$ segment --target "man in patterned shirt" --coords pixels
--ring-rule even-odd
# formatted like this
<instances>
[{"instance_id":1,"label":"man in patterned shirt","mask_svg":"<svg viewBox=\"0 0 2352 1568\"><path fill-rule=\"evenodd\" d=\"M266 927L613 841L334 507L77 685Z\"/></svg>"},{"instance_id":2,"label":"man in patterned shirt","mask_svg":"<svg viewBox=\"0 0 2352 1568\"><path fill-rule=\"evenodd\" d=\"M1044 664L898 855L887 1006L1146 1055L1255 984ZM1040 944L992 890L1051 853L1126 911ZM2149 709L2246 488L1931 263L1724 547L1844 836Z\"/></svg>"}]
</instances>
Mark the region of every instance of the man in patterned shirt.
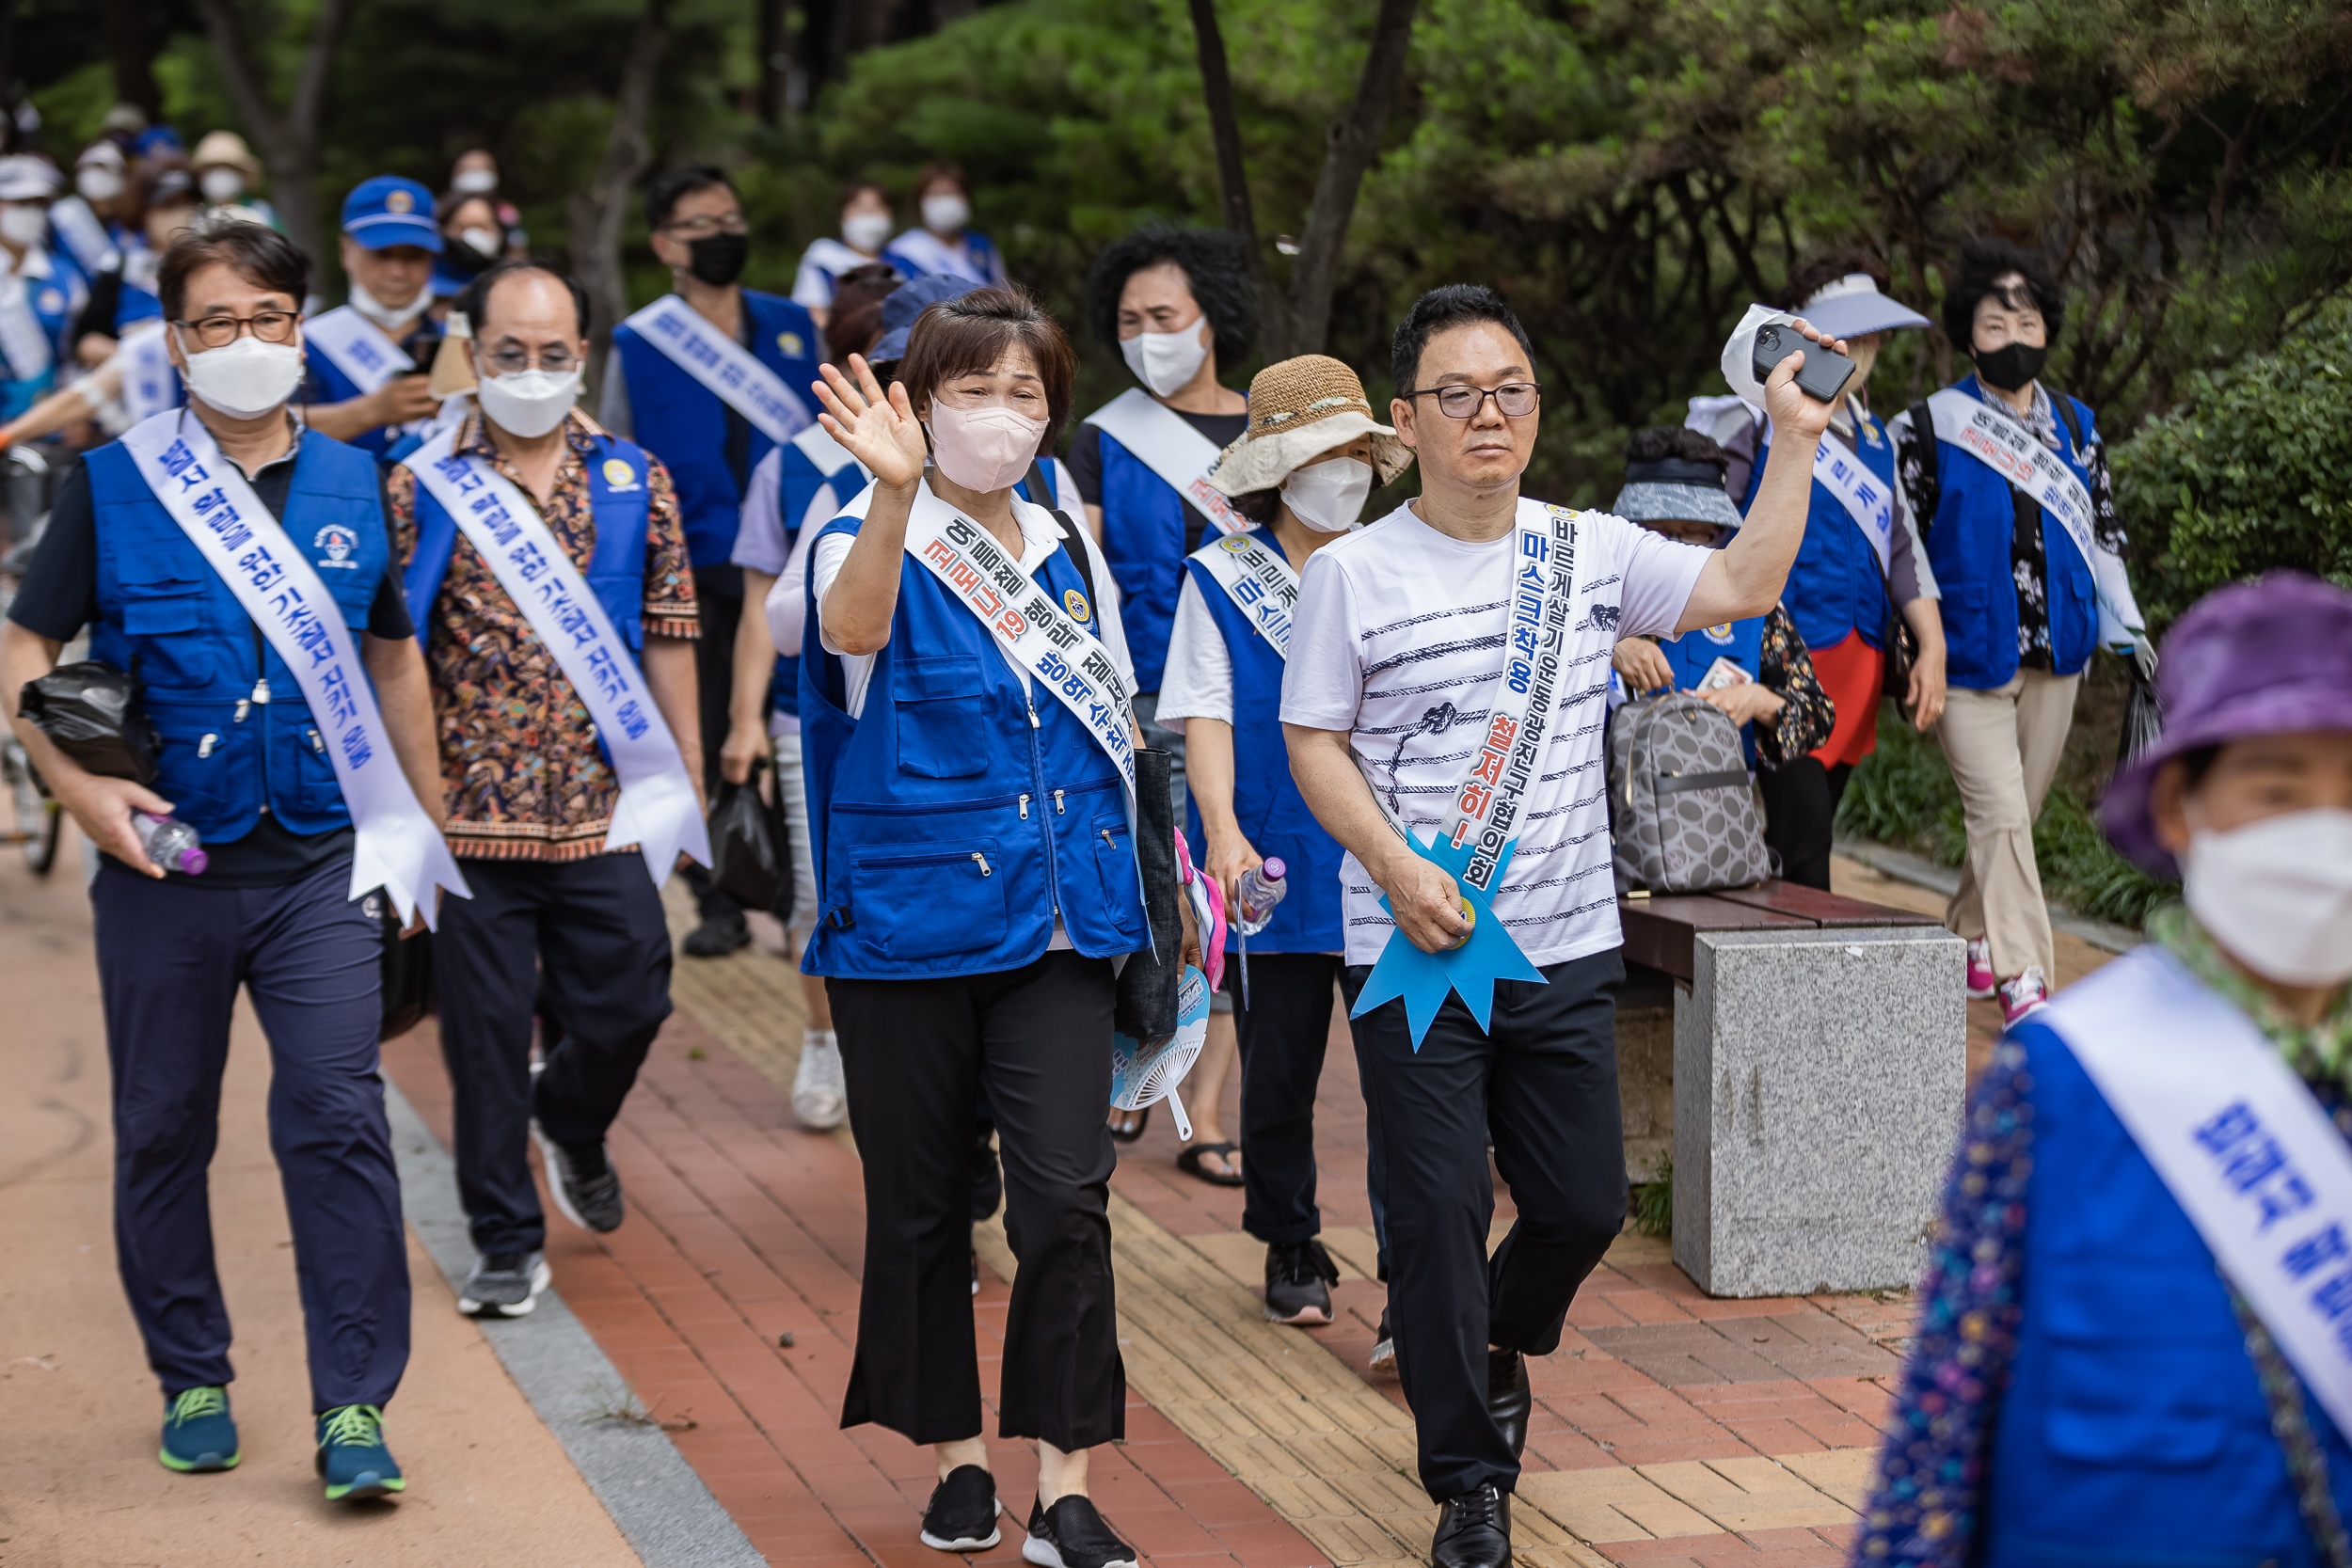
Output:
<instances>
[{"instance_id":1,"label":"man in patterned shirt","mask_svg":"<svg viewBox=\"0 0 2352 1568\"><path fill-rule=\"evenodd\" d=\"M447 903L435 947L444 1053L453 1083L459 1186L481 1261L461 1294L461 1311L520 1317L548 1284L543 1217L529 1168L527 1141L535 1122L556 1202L577 1225L607 1232L621 1223L623 1201L603 1141L670 1006L671 949L658 889L634 846L606 843L621 785L581 696L484 557L405 465L389 478L393 545L431 673L452 849L466 860L472 899ZM698 795L702 777L693 646L699 621L685 538L668 471L640 448L610 435L573 405L585 356L586 300L578 284L534 263L509 263L484 274L457 305L471 319L482 410L458 427L450 455L470 458L521 490L630 646ZM534 1013L543 1022L543 1062L530 1062Z\"/></svg>"}]
</instances>

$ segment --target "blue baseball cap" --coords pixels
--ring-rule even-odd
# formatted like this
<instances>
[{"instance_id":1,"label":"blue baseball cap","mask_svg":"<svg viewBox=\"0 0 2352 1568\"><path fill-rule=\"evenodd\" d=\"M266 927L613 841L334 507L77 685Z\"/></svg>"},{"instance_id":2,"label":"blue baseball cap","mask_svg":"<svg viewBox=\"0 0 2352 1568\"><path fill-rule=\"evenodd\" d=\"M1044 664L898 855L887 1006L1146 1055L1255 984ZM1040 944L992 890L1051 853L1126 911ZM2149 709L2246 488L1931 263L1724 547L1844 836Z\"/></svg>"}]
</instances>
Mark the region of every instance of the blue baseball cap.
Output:
<instances>
[{"instance_id":1,"label":"blue baseball cap","mask_svg":"<svg viewBox=\"0 0 2352 1568\"><path fill-rule=\"evenodd\" d=\"M904 357L912 325L930 305L957 298L988 285L959 277L937 274L901 285L882 300L880 322L886 333L867 356L868 363L891 363Z\"/></svg>"},{"instance_id":2,"label":"blue baseball cap","mask_svg":"<svg viewBox=\"0 0 2352 1568\"><path fill-rule=\"evenodd\" d=\"M342 211L342 230L369 250L408 245L437 254L444 248L431 192L418 182L392 175L377 175L358 184L346 197Z\"/></svg>"}]
</instances>

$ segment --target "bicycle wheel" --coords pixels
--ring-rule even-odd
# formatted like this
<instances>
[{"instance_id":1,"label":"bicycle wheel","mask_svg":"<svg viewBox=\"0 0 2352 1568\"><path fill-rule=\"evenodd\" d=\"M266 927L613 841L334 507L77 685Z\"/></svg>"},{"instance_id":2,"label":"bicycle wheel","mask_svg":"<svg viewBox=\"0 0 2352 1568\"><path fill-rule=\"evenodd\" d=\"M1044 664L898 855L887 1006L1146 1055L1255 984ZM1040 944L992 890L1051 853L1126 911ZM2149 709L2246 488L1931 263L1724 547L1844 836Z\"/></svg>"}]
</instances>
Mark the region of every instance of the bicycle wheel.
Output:
<instances>
[{"instance_id":1,"label":"bicycle wheel","mask_svg":"<svg viewBox=\"0 0 2352 1568\"><path fill-rule=\"evenodd\" d=\"M6 771L10 788L15 823L28 865L37 876L46 876L54 866L61 834L63 813L57 804L46 796L22 749L11 740L7 745Z\"/></svg>"}]
</instances>

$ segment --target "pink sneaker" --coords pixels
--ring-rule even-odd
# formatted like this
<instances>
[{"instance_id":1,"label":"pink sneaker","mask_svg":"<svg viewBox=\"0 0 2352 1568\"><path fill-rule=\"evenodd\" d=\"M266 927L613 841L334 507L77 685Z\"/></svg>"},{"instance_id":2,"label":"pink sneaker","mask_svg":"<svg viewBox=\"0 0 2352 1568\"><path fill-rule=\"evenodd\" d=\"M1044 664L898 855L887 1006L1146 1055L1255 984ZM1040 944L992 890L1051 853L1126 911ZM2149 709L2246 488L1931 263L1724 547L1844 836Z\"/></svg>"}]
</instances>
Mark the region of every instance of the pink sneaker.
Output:
<instances>
[{"instance_id":1,"label":"pink sneaker","mask_svg":"<svg viewBox=\"0 0 2352 1568\"><path fill-rule=\"evenodd\" d=\"M1992 967L1989 940L1979 937L1967 942L1966 949L1966 990L1970 1000L1991 1000L1996 993L1997 981Z\"/></svg>"},{"instance_id":2,"label":"pink sneaker","mask_svg":"<svg viewBox=\"0 0 2352 1568\"><path fill-rule=\"evenodd\" d=\"M2026 967L2022 974L2000 985L1998 990L2006 1025L2012 1025L2047 1005L2047 982L2039 965Z\"/></svg>"}]
</instances>

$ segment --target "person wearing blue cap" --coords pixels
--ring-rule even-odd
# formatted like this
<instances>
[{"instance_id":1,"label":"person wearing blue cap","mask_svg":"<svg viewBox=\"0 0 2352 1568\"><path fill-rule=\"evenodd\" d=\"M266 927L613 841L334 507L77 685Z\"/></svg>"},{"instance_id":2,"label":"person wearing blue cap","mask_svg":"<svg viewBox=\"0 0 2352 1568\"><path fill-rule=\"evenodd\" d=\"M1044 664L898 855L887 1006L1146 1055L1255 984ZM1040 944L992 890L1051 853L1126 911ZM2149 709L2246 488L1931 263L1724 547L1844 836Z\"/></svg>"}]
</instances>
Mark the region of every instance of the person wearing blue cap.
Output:
<instances>
[{"instance_id":1,"label":"person wearing blue cap","mask_svg":"<svg viewBox=\"0 0 2352 1568\"><path fill-rule=\"evenodd\" d=\"M340 257L348 283L347 303L305 322L308 419L311 427L382 457L394 442L430 420L438 407L426 375L440 335L427 314L434 298L427 285L442 244L432 193L417 181L381 174L355 186L342 203Z\"/></svg>"},{"instance_id":2,"label":"person wearing blue cap","mask_svg":"<svg viewBox=\"0 0 2352 1568\"><path fill-rule=\"evenodd\" d=\"M819 337L808 310L787 298L740 286L749 249L748 229L739 198L723 171L708 166L688 166L660 174L646 192L646 215L653 254L671 270L674 289L615 326L612 341L617 363L603 376L598 422L660 457L673 476L690 548L702 628L697 650L702 734L723 736L729 721L737 634L743 606L742 572L730 561L752 471L771 450L815 423L810 388L817 377ZM751 941L742 910L696 865L686 874L703 918L683 944L691 957L724 957ZM706 788L718 784L719 747L707 752Z\"/></svg>"}]
</instances>

